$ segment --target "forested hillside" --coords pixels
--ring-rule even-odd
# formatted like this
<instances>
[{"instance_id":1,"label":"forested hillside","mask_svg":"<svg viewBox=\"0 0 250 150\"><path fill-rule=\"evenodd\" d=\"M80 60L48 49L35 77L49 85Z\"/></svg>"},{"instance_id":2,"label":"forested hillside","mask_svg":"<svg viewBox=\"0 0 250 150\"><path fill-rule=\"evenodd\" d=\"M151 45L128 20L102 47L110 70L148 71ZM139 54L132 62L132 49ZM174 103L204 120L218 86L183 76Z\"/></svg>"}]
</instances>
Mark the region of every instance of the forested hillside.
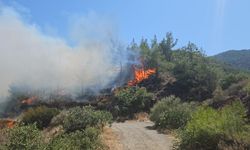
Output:
<instances>
[{"instance_id":1,"label":"forested hillside","mask_svg":"<svg viewBox=\"0 0 250 150\"><path fill-rule=\"evenodd\" d=\"M101 137L104 127L110 124L114 121L122 122L126 120L134 119L141 114L146 114L154 124L153 128L162 131L168 130L176 133L176 142L174 145L177 149L184 150L198 150L202 149L207 150L216 149L220 150L231 149L250 149L250 74L245 71L233 68L222 63L219 63L212 58L206 56L203 50L193 43L189 43L180 48L176 48L177 40L173 37L172 33L167 33L163 39L158 40L155 35L151 40L143 39L138 43L133 40L126 50L136 54L138 62L129 66L135 72L131 72L135 77L131 80L128 78L126 83L118 87L112 89L106 89L109 93L104 94L88 96L89 101L85 103L77 101L70 95L56 94L40 97L38 96L44 93L25 91L19 88L10 87L8 100L2 116L7 117L19 118L18 120L2 119L0 125L4 128L10 128L10 130L0 133L0 149L86 149L93 150L105 148L105 142L102 141ZM54 134L51 133L50 129L60 130ZM133 137L137 137L139 133L134 132ZM29 139L24 142L23 139Z\"/></svg>"},{"instance_id":2,"label":"forested hillside","mask_svg":"<svg viewBox=\"0 0 250 150\"><path fill-rule=\"evenodd\" d=\"M215 58L217 60L225 63L231 65L231 66L236 68L250 71L250 49L246 50L232 50L221 53L214 56L212 57Z\"/></svg>"}]
</instances>

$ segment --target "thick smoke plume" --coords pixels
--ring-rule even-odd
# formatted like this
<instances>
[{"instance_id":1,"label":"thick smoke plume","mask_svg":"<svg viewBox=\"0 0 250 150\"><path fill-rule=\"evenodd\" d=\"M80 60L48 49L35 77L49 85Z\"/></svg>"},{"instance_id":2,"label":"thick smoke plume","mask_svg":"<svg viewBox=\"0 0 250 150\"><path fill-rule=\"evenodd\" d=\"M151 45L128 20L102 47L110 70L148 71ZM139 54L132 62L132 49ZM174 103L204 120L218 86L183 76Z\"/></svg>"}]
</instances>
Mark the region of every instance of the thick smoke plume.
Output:
<instances>
[{"instance_id":1,"label":"thick smoke plume","mask_svg":"<svg viewBox=\"0 0 250 150\"><path fill-rule=\"evenodd\" d=\"M120 65L128 64L128 52L111 40L104 39L110 36L110 30L104 32L100 32L99 38L91 37L87 33L85 36L86 30L86 20L83 22L84 32L79 32L82 35L76 36L77 40L76 45L70 46L62 39L55 37L49 36L41 32L37 26L33 24L28 24L24 22L22 18L17 12L10 8L2 7L0 10L0 96L7 96L10 85L24 85L33 89L62 89L69 92L80 90L90 89L96 92L111 85L116 80L120 73ZM77 24L73 30L76 35L78 33L77 28L81 29L81 24ZM94 36L98 36L97 32ZM89 25L94 26L94 24Z\"/></svg>"}]
</instances>

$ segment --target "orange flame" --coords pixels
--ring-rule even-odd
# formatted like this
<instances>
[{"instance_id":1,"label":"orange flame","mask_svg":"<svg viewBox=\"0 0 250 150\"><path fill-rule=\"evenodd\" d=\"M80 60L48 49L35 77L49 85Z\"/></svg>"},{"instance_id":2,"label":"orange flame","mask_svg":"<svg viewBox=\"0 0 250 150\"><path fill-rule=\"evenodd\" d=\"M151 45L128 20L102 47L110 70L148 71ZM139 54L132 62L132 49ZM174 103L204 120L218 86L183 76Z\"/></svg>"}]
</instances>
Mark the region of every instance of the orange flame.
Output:
<instances>
[{"instance_id":1,"label":"orange flame","mask_svg":"<svg viewBox=\"0 0 250 150\"><path fill-rule=\"evenodd\" d=\"M156 69L155 68L151 69L144 70L144 68L140 69L138 69L134 67L134 79L129 81L128 84L129 86L133 86L139 83L145 79L146 79L151 75L156 73Z\"/></svg>"},{"instance_id":2,"label":"orange flame","mask_svg":"<svg viewBox=\"0 0 250 150\"><path fill-rule=\"evenodd\" d=\"M15 120L9 119L3 119L5 120L0 120L0 129L7 128L5 127L9 128L13 128L17 122Z\"/></svg>"},{"instance_id":3,"label":"orange flame","mask_svg":"<svg viewBox=\"0 0 250 150\"><path fill-rule=\"evenodd\" d=\"M7 120L7 127L9 128L13 128L16 122L17 121L11 120Z\"/></svg>"},{"instance_id":4,"label":"orange flame","mask_svg":"<svg viewBox=\"0 0 250 150\"><path fill-rule=\"evenodd\" d=\"M35 96L33 96L25 100L22 100L21 104L22 103L23 104L30 105L38 98Z\"/></svg>"}]
</instances>

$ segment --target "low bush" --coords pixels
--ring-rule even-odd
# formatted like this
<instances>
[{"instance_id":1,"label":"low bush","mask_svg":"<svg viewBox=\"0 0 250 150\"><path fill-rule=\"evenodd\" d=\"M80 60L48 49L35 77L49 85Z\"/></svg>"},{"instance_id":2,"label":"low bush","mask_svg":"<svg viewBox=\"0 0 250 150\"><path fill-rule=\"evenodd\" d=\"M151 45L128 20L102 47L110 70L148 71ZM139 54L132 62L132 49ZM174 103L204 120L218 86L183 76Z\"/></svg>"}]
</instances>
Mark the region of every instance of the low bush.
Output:
<instances>
[{"instance_id":1,"label":"low bush","mask_svg":"<svg viewBox=\"0 0 250 150\"><path fill-rule=\"evenodd\" d=\"M51 141L47 149L56 150L81 150L79 149L86 150L99 150L104 149L104 145L102 143L100 139L100 132L98 129L94 128L87 128L83 131L79 131L63 134L57 137Z\"/></svg>"},{"instance_id":2,"label":"low bush","mask_svg":"<svg viewBox=\"0 0 250 150\"><path fill-rule=\"evenodd\" d=\"M6 128L2 128L4 129L0 129L0 150L8 149L4 146L6 146L5 143L7 142L8 138L7 133L8 129Z\"/></svg>"},{"instance_id":3,"label":"low bush","mask_svg":"<svg viewBox=\"0 0 250 150\"><path fill-rule=\"evenodd\" d=\"M194 105L192 104L186 103L182 103L180 99L174 96L169 96L156 103L152 109L151 108L150 120L154 122L156 127L163 128L175 129L180 128L185 126L190 117L192 110L194 109Z\"/></svg>"},{"instance_id":4,"label":"low bush","mask_svg":"<svg viewBox=\"0 0 250 150\"><path fill-rule=\"evenodd\" d=\"M62 110L59 114L55 116L51 119L50 126L55 126L53 127L60 125L62 125L64 120L68 114L68 111L64 110Z\"/></svg>"},{"instance_id":5,"label":"low bush","mask_svg":"<svg viewBox=\"0 0 250 150\"><path fill-rule=\"evenodd\" d=\"M237 101L232 104L233 105L226 106L220 110L216 110L212 108L208 107L200 107L197 111L193 113L190 121L188 122L186 127L179 133L180 139L178 144L178 149L192 150L196 150L201 149L208 150L225 149L225 147L235 147L232 149L242 149L240 148L246 149L250 148L250 143L248 143L250 139L249 131L249 127L247 126L245 118L246 114L246 110L241 102Z\"/></svg>"},{"instance_id":6,"label":"low bush","mask_svg":"<svg viewBox=\"0 0 250 150\"><path fill-rule=\"evenodd\" d=\"M32 124L34 125L22 126L16 126L13 128L8 130L7 133L7 139L3 149L14 150L41 150L45 148L45 144L43 142L41 132L37 129L36 125Z\"/></svg>"},{"instance_id":7,"label":"low bush","mask_svg":"<svg viewBox=\"0 0 250 150\"><path fill-rule=\"evenodd\" d=\"M66 131L67 132L71 132L84 129L88 127L96 127L102 129L102 127L106 125L107 124L111 124L112 120L112 116L109 112L103 111L97 111L95 110L91 107L87 107L79 108L81 107L76 107L74 108L70 108L72 109L68 110L67 114L64 119L63 123L63 127Z\"/></svg>"},{"instance_id":8,"label":"low bush","mask_svg":"<svg viewBox=\"0 0 250 150\"><path fill-rule=\"evenodd\" d=\"M232 85L244 80L248 78L248 77L247 75L243 73L240 73L234 74L231 73L227 75L222 78L219 82L219 83L223 90L227 89L228 88Z\"/></svg>"},{"instance_id":9,"label":"low bush","mask_svg":"<svg viewBox=\"0 0 250 150\"><path fill-rule=\"evenodd\" d=\"M243 91L246 92L247 96L249 96L250 94L250 79L245 86L244 85Z\"/></svg>"},{"instance_id":10,"label":"low bush","mask_svg":"<svg viewBox=\"0 0 250 150\"><path fill-rule=\"evenodd\" d=\"M145 111L149 111L153 97L153 95L152 93L148 93L146 89L145 88L135 87L126 87L126 88L119 90L115 92L115 97L113 109L113 114L114 112L115 116L132 117L136 113Z\"/></svg>"},{"instance_id":11,"label":"low bush","mask_svg":"<svg viewBox=\"0 0 250 150\"><path fill-rule=\"evenodd\" d=\"M220 102L226 99L226 95L220 86L217 86L217 87L213 93L213 96L212 101L215 102Z\"/></svg>"},{"instance_id":12,"label":"low bush","mask_svg":"<svg viewBox=\"0 0 250 150\"><path fill-rule=\"evenodd\" d=\"M28 109L27 111L23 113L22 121L25 125L30 124L36 123L36 126L40 129L42 129L48 126L52 118L58 114L59 114L59 110L58 110L54 108L50 108L43 106L38 106L40 107L32 108Z\"/></svg>"}]
</instances>

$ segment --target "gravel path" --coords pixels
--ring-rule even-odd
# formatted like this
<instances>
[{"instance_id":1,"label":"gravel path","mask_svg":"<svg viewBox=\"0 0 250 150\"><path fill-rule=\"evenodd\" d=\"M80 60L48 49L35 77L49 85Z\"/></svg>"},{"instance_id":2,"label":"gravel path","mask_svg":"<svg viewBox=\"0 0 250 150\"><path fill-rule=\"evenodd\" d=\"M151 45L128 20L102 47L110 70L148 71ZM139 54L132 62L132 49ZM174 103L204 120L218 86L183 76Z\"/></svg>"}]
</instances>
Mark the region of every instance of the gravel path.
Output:
<instances>
[{"instance_id":1,"label":"gravel path","mask_svg":"<svg viewBox=\"0 0 250 150\"><path fill-rule=\"evenodd\" d=\"M156 130L152 130L153 123L148 121L149 122L130 121L126 121L128 122L120 123L114 123L111 128L118 136L119 139L122 145L124 150L170 150L172 146L172 142L174 138L172 136L158 133Z\"/></svg>"}]
</instances>

